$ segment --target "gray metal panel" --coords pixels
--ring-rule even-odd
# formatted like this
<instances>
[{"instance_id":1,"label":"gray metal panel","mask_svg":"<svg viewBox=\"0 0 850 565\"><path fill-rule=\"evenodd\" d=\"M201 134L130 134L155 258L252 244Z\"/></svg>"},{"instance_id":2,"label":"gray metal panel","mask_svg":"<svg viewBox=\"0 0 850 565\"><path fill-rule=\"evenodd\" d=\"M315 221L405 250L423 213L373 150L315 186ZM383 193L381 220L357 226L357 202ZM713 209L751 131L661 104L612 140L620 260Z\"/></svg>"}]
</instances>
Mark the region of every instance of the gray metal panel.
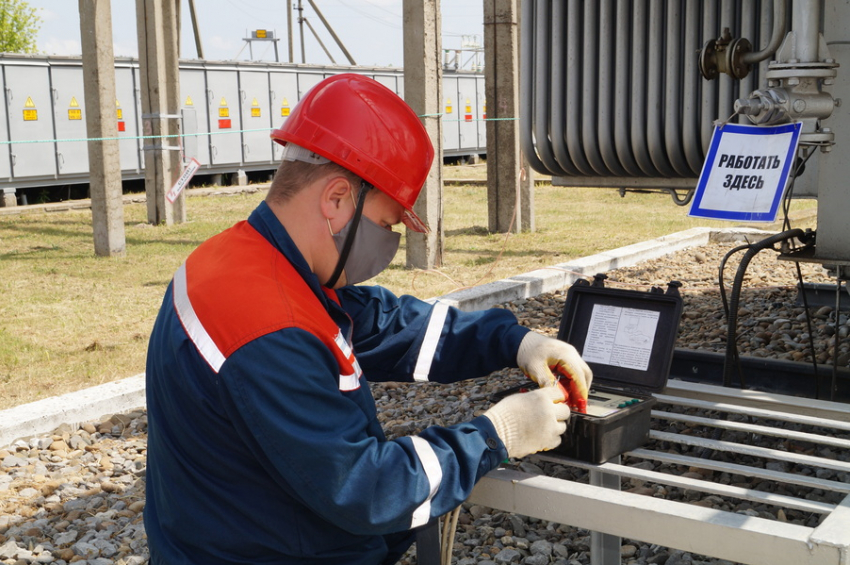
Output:
<instances>
[{"instance_id":1,"label":"gray metal panel","mask_svg":"<svg viewBox=\"0 0 850 565\"><path fill-rule=\"evenodd\" d=\"M11 179L11 168L10 145L7 143L2 143L0 146L0 180L5 181ZM7 104L0 104L0 131L0 141L8 142L10 138L7 123ZM0 92L5 92L5 81L3 73L0 71ZM1 193L3 188L0 188Z\"/></svg>"},{"instance_id":2,"label":"gray metal panel","mask_svg":"<svg viewBox=\"0 0 850 565\"><path fill-rule=\"evenodd\" d=\"M266 68L259 71L247 71L242 68L239 73L241 112L243 127L243 162L248 163L272 162L272 142L269 137L272 124L271 118L269 73Z\"/></svg>"},{"instance_id":3,"label":"gray metal panel","mask_svg":"<svg viewBox=\"0 0 850 565\"><path fill-rule=\"evenodd\" d=\"M397 85L396 77L392 75L380 74L375 74L370 76L378 82L382 84L394 92L399 93Z\"/></svg>"},{"instance_id":4,"label":"gray metal panel","mask_svg":"<svg viewBox=\"0 0 850 565\"><path fill-rule=\"evenodd\" d=\"M477 122L478 126L478 138L477 147L482 149L482 153L486 152L486 121L485 123L486 114L485 80L483 76L478 76L476 79L476 109L479 121Z\"/></svg>"},{"instance_id":5,"label":"gray metal panel","mask_svg":"<svg viewBox=\"0 0 850 565\"><path fill-rule=\"evenodd\" d=\"M273 70L269 73L269 77L271 96L271 107L272 123L275 128L280 127L288 117L292 109L298 101L298 78L294 70ZM273 161L279 162L283 145L273 142Z\"/></svg>"},{"instance_id":6,"label":"gray metal panel","mask_svg":"<svg viewBox=\"0 0 850 565\"><path fill-rule=\"evenodd\" d=\"M9 114L9 128L10 138L16 142L11 148L13 178L18 179L37 177L53 178L56 173L55 147L53 143L19 143L37 140L49 140L54 138L52 109L50 91L49 67L45 64L14 65L6 63L5 70L7 107Z\"/></svg>"},{"instance_id":7,"label":"gray metal panel","mask_svg":"<svg viewBox=\"0 0 850 565\"><path fill-rule=\"evenodd\" d=\"M85 110L82 65L74 65L51 66L51 77L54 106L54 116L56 139L61 140L87 139L87 132ZM59 174L83 174L89 172L88 151L88 143L84 141L56 141L56 156Z\"/></svg>"},{"instance_id":8,"label":"gray metal panel","mask_svg":"<svg viewBox=\"0 0 850 565\"><path fill-rule=\"evenodd\" d=\"M211 137L209 133L209 109L205 101L207 97L206 93L207 89L205 71L202 67L180 68L181 110L195 113L195 132L183 131L187 134L192 133L199 134L194 136L196 151L194 156L203 167L211 165L210 150ZM184 139L184 146L188 146L189 138Z\"/></svg>"},{"instance_id":9,"label":"gray metal panel","mask_svg":"<svg viewBox=\"0 0 850 565\"><path fill-rule=\"evenodd\" d=\"M324 76L322 74L303 72L298 72L298 98L299 100L314 86L323 80Z\"/></svg>"},{"instance_id":10,"label":"gray metal panel","mask_svg":"<svg viewBox=\"0 0 850 565\"><path fill-rule=\"evenodd\" d=\"M459 116L459 109L457 89L457 76L444 76L443 75L443 148L444 152L455 151L460 148L460 140L458 116Z\"/></svg>"},{"instance_id":11,"label":"gray metal panel","mask_svg":"<svg viewBox=\"0 0 850 565\"><path fill-rule=\"evenodd\" d=\"M239 109L239 93L237 72L235 68L213 68L207 67L207 98L210 115L211 147L211 161L213 165L228 163L240 163L242 159L242 141L239 131L242 127Z\"/></svg>"},{"instance_id":12,"label":"gray metal panel","mask_svg":"<svg viewBox=\"0 0 850 565\"><path fill-rule=\"evenodd\" d=\"M460 148L465 149L474 148L478 147L478 121L479 116L477 104L477 96L476 77L459 76L457 80L458 86L458 98L457 109L459 122L459 128Z\"/></svg>"},{"instance_id":13,"label":"gray metal panel","mask_svg":"<svg viewBox=\"0 0 850 565\"><path fill-rule=\"evenodd\" d=\"M138 67L133 65L120 65L115 68L116 86L116 117L118 128L120 162L122 173L138 174L143 168L141 154L141 141L138 137L140 129L139 122L141 101L137 87L138 82Z\"/></svg>"}]
</instances>

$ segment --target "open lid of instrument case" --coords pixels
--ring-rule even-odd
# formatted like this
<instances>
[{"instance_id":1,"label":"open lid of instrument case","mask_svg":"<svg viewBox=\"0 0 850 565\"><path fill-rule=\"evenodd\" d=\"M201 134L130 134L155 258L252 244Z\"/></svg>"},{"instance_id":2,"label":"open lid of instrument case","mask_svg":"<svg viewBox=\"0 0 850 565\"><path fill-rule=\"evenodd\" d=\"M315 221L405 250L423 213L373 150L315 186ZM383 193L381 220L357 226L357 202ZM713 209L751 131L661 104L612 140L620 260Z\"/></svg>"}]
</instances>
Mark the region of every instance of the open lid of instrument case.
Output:
<instances>
[{"instance_id":1,"label":"open lid of instrument case","mask_svg":"<svg viewBox=\"0 0 850 565\"><path fill-rule=\"evenodd\" d=\"M571 286L568 292L557 338L574 346L593 371L593 385L635 392L660 392L665 386L669 375L682 307L682 300L678 290L681 285L677 280L668 283L666 292L659 287L653 287L648 291L625 290L604 287L605 275L596 275L592 284L581 278Z\"/></svg>"}]
</instances>

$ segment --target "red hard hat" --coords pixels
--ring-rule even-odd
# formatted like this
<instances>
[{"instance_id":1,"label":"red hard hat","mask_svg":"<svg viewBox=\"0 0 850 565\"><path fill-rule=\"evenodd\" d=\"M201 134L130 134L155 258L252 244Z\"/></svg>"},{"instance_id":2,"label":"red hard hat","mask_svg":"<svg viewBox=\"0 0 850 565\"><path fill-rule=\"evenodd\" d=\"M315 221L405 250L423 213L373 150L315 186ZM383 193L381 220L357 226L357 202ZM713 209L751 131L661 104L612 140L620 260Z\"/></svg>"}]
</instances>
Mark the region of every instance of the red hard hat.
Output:
<instances>
[{"instance_id":1,"label":"red hard hat","mask_svg":"<svg viewBox=\"0 0 850 565\"><path fill-rule=\"evenodd\" d=\"M414 231L427 232L428 228L412 210L427 176L435 153L426 130L413 110L395 93L376 81L362 75L347 73L327 78L311 89L298 103L280 128L272 132L271 138L284 145L291 142L329 159L357 175L401 204L406 210L404 223Z\"/></svg>"}]
</instances>

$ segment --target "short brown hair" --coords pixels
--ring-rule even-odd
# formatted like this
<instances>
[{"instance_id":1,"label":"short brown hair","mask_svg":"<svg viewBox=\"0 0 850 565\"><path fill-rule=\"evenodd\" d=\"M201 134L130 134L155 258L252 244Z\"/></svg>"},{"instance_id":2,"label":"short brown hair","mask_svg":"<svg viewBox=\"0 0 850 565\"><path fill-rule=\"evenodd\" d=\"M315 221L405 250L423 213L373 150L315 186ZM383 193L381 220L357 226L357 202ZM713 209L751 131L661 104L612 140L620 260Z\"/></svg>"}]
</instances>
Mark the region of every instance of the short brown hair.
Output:
<instances>
[{"instance_id":1,"label":"short brown hair","mask_svg":"<svg viewBox=\"0 0 850 565\"><path fill-rule=\"evenodd\" d=\"M333 162L322 164L312 164L299 161L291 161L283 160L277 170L266 198L267 201L282 205L304 187L320 179L334 175L340 175L346 177L356 189L360 187L361 181L360 177L343 167Z\"/></svg>"}]
</instances>

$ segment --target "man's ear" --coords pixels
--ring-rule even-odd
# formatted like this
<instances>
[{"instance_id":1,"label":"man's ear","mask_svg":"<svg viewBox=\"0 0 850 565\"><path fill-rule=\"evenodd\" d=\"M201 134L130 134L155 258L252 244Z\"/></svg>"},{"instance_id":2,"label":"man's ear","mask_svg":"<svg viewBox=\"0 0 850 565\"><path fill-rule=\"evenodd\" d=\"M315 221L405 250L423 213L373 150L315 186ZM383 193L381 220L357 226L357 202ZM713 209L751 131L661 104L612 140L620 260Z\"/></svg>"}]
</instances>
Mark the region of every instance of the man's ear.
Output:
<instances>
[{"instance_id":1,"label":"man's ear","mask_svg":"<svg viewBox=\"0 0 850 565\"><path fill-rule=\"evenodd\" d=\"M327 219L332 221L342 216L348 219L350 215L348 203L353 202L350 193L352 189L349 181L341 176L327 177L324 187L321 192L321 199L320 203L323 216Z\"/></svg>"}]
</instances>

